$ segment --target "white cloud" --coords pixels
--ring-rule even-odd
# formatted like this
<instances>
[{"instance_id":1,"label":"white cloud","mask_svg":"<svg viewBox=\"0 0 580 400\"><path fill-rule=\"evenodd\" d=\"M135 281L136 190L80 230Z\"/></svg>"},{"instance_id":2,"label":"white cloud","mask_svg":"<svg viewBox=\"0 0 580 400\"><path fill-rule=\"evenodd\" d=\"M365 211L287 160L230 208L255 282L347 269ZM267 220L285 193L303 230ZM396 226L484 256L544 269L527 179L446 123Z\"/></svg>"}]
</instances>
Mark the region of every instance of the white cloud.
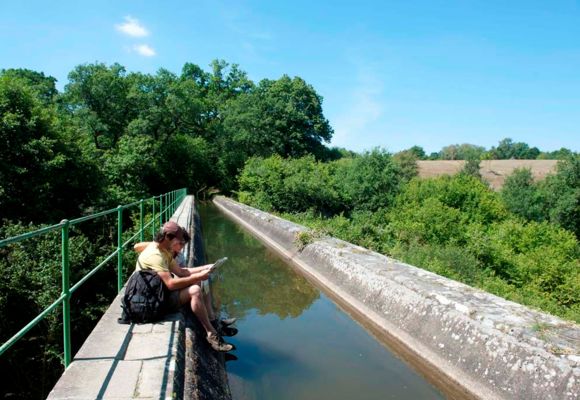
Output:
<instances>
[{"instance_id":1,"label":"white cloud","mask_svg":"<svg viewBox=\"0 0 580 400\"><path fill-rule=\"evenodd\" d=\"M149 35L149 33L145 27L136 19L130 16L125 16L125 22L121 24L115 26L117 30L127 35L134 37L144 37Z\"/></svg>"},{"instance_id":2,"label":"white cloud","mask_svg":"<svg viewBox=\"0 0 580 400\"><path fill-rule=\"evenodd\" d=\"M133 46L133 50L135 51L139 54L146 57L151 57L156 55L156 53L154 49L148 45L146 44L139 44L141 45L137 45Z\"/></svg>"}]
</instances>

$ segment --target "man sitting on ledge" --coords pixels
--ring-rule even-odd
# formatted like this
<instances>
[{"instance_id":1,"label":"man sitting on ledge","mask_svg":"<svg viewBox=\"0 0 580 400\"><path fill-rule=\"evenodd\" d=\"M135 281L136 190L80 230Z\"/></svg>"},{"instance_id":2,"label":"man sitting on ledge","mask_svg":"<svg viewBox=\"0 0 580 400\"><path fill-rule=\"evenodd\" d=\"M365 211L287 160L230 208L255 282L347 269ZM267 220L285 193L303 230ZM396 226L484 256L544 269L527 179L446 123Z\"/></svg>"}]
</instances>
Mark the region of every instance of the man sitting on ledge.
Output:
<instances>
[{"instance_id":1,"label":"man sitting on ledge","mask_svg":"<svg viewBox=\"0 0 580 400\"><path fill-rule=\"evenodd\" d=\"M169 312L176 312L182 304L190 303L191 311L196 315L206 332L208 342L215 351L226 352L236 349L234 345L224 341L214 326L219 324L210 322L207 309L199 283L209 278L209 268L211 264L193 268L180 268L174 258L174 254L178 254L190 238L185 229L172 221L167 221L152 242L143 249L137 260L136 270L151 270L157 272L167 290L167 296L165 300L165 306ZM223 334L233 335L238 331L228 327L235 320L224 320L220 322ZM137 244L135 248L139 251Z\"/></svg>"}]
</instances>

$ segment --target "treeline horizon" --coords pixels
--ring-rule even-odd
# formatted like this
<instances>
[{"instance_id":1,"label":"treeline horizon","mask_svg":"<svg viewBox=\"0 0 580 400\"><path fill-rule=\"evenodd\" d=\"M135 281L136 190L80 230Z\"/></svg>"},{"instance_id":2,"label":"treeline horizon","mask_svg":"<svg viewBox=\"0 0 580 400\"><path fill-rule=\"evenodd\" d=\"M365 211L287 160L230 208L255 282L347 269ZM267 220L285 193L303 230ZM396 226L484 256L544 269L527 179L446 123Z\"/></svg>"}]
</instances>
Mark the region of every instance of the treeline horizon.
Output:
<instances>
[{"instance_id":1,"label":"treeline horizon","mask_svg":"<svg viewBox=\"0 0 580 400\"><path fill-rule=\"evenodd\" d=\"M433 152L428 155L421 146L416 145L396 153L409 153L419 160L562 160L579 153L564 147L553 151L542 151L536 147L530 147L526 142L515 142L510 138L505 138L500 140L497 146L492 146L489 150L482 146L467 143L459 144L453 144L445 146L438 152Z\"/></svg>"},{"instance_id":2,"label":"treeline horizon","mask_svg":"<svg viewBox=\"0 0 580 400\"><path fill-rule=\"evenodd\" d=\"M214 60L207 72L194 63L185 63L180 75L161 68L156 74L128 73L122 65L97 63L79 65L72 70L62 93L56 89L56 79L43 73L26 69L5 69L0 71L0 105L1 119L0 138L6 146L0 165L0 219L28 223L52 223L84 213L88 210L112 207L185 186L190 193L199 194L213 187L230 194L238 188L237 176L250 156L267 157L275 154L284 157L299 157L310 154L320 161L330 161L364 154L341 148L327 146L334 132L323 113L321 96L303 78L284 75L276 80L264 79L255 84L237 64L230 65L223 60ZM578 153L566 148L549 152L506 138L490 149L472 144L452 144L428 155L419 144L393 154L399 158L413 160L554 159L564 159Z\"/></svg>"}]
</instances>

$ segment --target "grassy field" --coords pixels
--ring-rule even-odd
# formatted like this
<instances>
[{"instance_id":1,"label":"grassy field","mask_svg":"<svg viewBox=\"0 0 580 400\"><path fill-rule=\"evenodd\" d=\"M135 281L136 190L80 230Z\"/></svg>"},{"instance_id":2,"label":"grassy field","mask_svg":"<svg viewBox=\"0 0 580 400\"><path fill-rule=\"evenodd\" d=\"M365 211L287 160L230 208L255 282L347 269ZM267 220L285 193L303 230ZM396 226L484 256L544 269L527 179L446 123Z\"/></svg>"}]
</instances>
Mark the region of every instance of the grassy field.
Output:
<instances>
[{"instance_id":1,"label":"grassy field","mask_svg":"<svg viewBox=\"0 0 580 400\"><path fill-rule=\"evenodd\" d=\"M482 160L480 166L480 172L482 176L490 185L494 190L498 190L502 187L506 177L510 175L515 168L530 168L535 179L540 180L544 178L550 173L555 172L557 160ZM461 160L438 160L434 161L418 161L419 172L419 176L425 178L438 176L446 174L451 175L459 172L463 167L465 161Z\"/></svg>"}]
</instances>

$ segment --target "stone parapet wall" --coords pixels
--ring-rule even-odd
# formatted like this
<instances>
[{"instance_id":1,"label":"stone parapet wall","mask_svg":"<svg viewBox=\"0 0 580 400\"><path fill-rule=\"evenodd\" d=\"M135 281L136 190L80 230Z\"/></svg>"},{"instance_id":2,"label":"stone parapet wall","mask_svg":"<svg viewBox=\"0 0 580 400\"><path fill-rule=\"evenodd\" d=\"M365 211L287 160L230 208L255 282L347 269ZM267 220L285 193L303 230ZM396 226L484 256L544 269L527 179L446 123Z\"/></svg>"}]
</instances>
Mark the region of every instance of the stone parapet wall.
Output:
<instances>
[{"instance_id":1,"label":"stone parapet wall","mask_svg":"<svg viewBox=\"0 0 580 400\"><path fill-rule=\"evenodd\" d=\"M184 346L183 363L184 367L183 388L183 398L191 400L227 400L231 398L225 366L224 355L216 352L211 349L206 340L206 334L200 322L191 311L190 307L187 305L182 308L182 313L184 320ZM205 258L202 235L201 222L193 196L187 196L173 215L172 219L187 229L191 236L191 240L183 251L188 267L193 267L205 264ZM209 281L204 281L201 285L209 285Z\"/></svg>"},{"instance_id":2,"label":"stone parapet wall","mask_svg":"<svg viewBox=\"0 0 580 400\"><path fill-rule=\"evenodd\" d=\"M472 397L488 399L576 399L580 397L580 326L531 309L457 282L334 238L313 239L306 228L223 197L216 197L213 202L228 215L251 231L374 325L378 327L440 376L459 386Z\"/></svg>"}]
</instances>

